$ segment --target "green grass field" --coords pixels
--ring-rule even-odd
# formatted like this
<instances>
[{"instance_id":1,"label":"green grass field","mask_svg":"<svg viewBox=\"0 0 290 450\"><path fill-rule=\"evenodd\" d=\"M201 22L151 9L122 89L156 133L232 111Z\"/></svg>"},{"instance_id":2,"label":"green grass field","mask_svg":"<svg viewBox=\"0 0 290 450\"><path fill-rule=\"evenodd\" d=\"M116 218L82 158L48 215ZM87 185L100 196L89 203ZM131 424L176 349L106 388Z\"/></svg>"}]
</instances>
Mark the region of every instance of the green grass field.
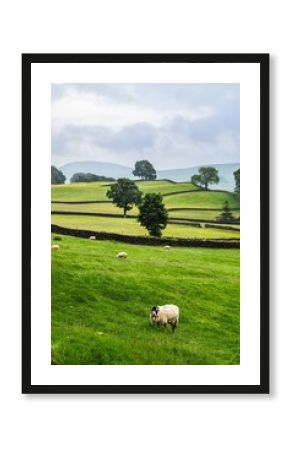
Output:
<instances>
[{"instance_id":1,"label":"green grass field","mask_svg":"<svg viewBox=\"0 0 290 450\"><path fill-rule=\"evenodd\" d=\"M117 207L112 203L100 203L78 204L56 203L52 203L51 208L52 211L66 211L78 213L80 212L99 213L116 214L123 215L123 210ZM129 215L138 215L138 209L139 208L135 207L129 211Z\"/></svg>"},{"instance_id":2,"label":"green grass field","mask_svg":"<svg viewBox=\"0 0 290 450\"><path fill-rule=\"evenodd\" d=\"M204 191L183 193L182 191L197 188L188 182L178 183L173 183L163 180L157 180L153 181L138 182L140 189L144 194L148 192L160 192L165 195L173 191L173 194L164 196L164 202L169 211L169 218L180 218L196 220L207 220L212 221L219 215L221 211L209 211L203 210L195 211L191 211L184 209L177 211L171 211L170 208L212 208L221 209L227 200L231 208L239 208L239 200L234 194L227 192ZM52 200L68 202L77 201L109 201L105 194L109 188L104 182L98 182L96 183L79 183L64 185L52 186ZM111 214L118 214L122 215L123 211L112 203L67 204L65 203L52 203L52 211L72 212L77 213L81 212ZM137 216L139 209L135 206L128 214ZM240 211L238 210L233 212L233 217L239 217ZM116 221L109 228L113 228L116 233L115 227ZM181 228L175 235L180 237ZM136 233L140 234L139 227ZM69 224L72 225L72 217ZM172 235L171 229L168 235ZM79 227L77 221L75 226ZM188 229L187 231L185 237L188 235ZM84 219L78 219L83 222ZM130 230L134 229L130 226Z\"/></svg>"},{"instance_id":3,"label":"green grass field","mask_svg":"<svg viewBox=\"0 0 290 450\"><path fill-rule=\"evenodd\" d=\"M78 204L56 203L52 203L51 208L52 211L66 211L78 213L82 212L95 213L114 214L118 214L122 215L123 213L121 209L116 207L113 203L100 203ZM220 213L220 211L212 210L214 211L200 210L182 210L174 211L168 210L169 218L181 218L195 220L214 220ZM134 207L130 210L129 215L133 215L137 216L138 212L138 207ZM233 217L240 217L240 211L232 211Z\"/></svg>"},{"instance_id":4,"label":"green grass field","mask_svg":"<svg viewBox=\"0 0 290 450\"><path fill-rule=\"evenodd\" d=\"M102 182L97 182L93 183L76 183L61 185L53 185L51 189L51 195L52 201L85 201L108 200L106 193L109 187L105 185L110 183ZM144 194L148 192L159 192L163 194L170 192L175 192L192 189L193 190L198 188L190 183L171 183L167 181L159 180L155 181L137 182L138 187Z\"/></svg>"},{"instance_id":5,"label":"green grass field","mask_svg":"<svg viewBox=\"0 0 290 450\"><path fill-rule=\"evenodd\" d=\"M76 183L61 185L53 185L51 188L51 197L52 201L85 201L108 200L106 193L109 187L104 185L110 183L98 182L92 183Z\"/></svg>"},{"instance_id":6,"label":"green grass field","mask_svg":"<svg viewBox=\"0 0 290 450\"><path fill-rule=\"evenodd\" d=\"M239 208L239 202L237 198L234 194L228 192L201 191L197 192L182 193L177 195L168 196L164 197L164 203L167 208L187 208L191 207L202 208L218 208L222 209L225 201L228 201L230 208Z\"/></svg>"},{"instance_id":7,"label":"green grass field","mask_svg":"<svg viewBox=\"0 0 290 450\"><path fill-rule=\"evenodd\" d=\"M167 181L161 180L162 181L157 180L155 181L138 182L136 183L141 191L145 194L149 192L158 192L162 194L166 194L172 192L176 192L190 190L197 190L198 188L197 186L192 184L189 182L171 183Z\"/></svg>"},{"instance_id":8,"label":"green grass field","mask_svg":"<svg viewBox=\"0 0 290 450\"><path fill-rule=\"evenodd\" d=\"M179 218L195 220L215 220L215 219L219 214L220 216L221 211L211 210L213 211L201 210L188 210L182 209L184 210L173 211L169 210L168 212L169 214L169 218ZM232 211L233 217L240 217L240 211L238 210L236 211Z\"/></svg>"},{"instance_id":9,"label":"green grass field","mask_svg":"<svg viewBox=\"0 0 290 450\"><path fill-rule=\"evenodd\" d=\"M61 241L57 241L61 250L52 253L52 325L52 364L84 364L88 365L103 364L187 364L196 365L239 364L239 324L240 320L239 291L240 276L239 265L239 249L174 248L167 252L163 247L156 247L126 244L109 241L94 241L62 236ZM148 321L150 308L154 305L172 303L180 307L180 323L176 333L150 326ZM115 255L120 251L125 251L129 254L126 260L118 260Z\"/></svg>"},{"instance_id":10,"label":"green grass field","mask_svg":"<svg viewBox=\"0 0 290 450\"><path fill-rule=\"evenodd\" d=\"M126 218L103 217L93 216L67 215L55 214L57 215L52 215L52 223L60 226L77 229L108 232L129 235L148 236L147 230L138 223L136 219ZM239 230L236 231L210 228L206 229L193 227L180 224L168 224L162 235L164 237L168 237L201 238L215 239L240 238L240 234Z\"/></svg>"}]
</instances>

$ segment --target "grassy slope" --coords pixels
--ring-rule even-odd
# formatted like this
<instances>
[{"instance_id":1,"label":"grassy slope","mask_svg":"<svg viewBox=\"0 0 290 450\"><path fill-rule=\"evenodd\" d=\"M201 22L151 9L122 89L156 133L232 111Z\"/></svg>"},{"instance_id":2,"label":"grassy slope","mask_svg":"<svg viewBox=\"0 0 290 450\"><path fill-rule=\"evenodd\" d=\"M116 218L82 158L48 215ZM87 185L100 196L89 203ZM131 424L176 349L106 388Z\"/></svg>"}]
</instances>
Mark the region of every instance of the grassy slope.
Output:
<instances>
[{"instance_id":1,"label":"grassy slope","mask_svg":"<svg viewBox=\"0 0 290 450\"><path fill-rule=\"evenodd\" d=\"M147 236L148 234L147 230L138 223L136 219L124 218L98 217L71 215L52 215L52 223L61 226L77 229L100 231L130 235ZM215 229L202 229L194 227L182 225L168 224L161 236L166 237L204 238L235 238L239 239L240 235L239 231Z\"/></svg>"},{"instance_id":2,"label":"grassy slope","mask_svg":"<svg viewBox=\"0 0 290 450\"><path fill-rule=\"evenodd\" d=\"M161 247L153 247L130 245L107 241L92 241L62 236L59 252L52 252L52 361L58 364L239 364L239 250L173 248L168 252ZM172 303L179 305L181 312L180 326L175 334L148 325L149 308L154 305ZM116 253L125 249L129 255L127 260L117 260Z\"/></svg>"},{"instance_id":3,"label":"grassy slope","mask_svg":"<svg viewBox=\"0 0 290 450\"><path fill-rule=\"evenodd\" d=\"M94 183L77 183L62 185L55 185L51 187L51 199L55 201L87 201L104 200L108 200L106 193L109 187L103 185L108 183L101 182L96 182Z\"/></svg>"},{"instance_id":4,"label":"grassy slope","mask_svg":"<svg viewBox=\"0 0 290 450\"><path fill-rule=\"evenodd\" d=\"M95 183L77 183L62 185L58 185L52 186L52 200L59 201L83 201L108 200L106 193L109 188L104 182L99 182ZM145 193L150 192L158 192L162 193L175 192L192 189L196 189L196 187L190 183L178 183L176 184L165 181L158 181L136 182L140 190Z\"/></svg>"},{"instance_id":5,"label":"grassy slope","mask_svg":"<svg viewBox=\"0 0 290 450\"><path fill-rule=\"evenodd\" d=\"M62 211L77 212L75 213L82 212L88 212L116 214L123 215L123 210L117 207L112 203L99 203L77 204L53 203L52 202L51 209L53 211ZM138 211L138 207L134 207L133 209L128 212L132 215L137 215Z\"/></svg>"},{"instance_id":6,"label":"grassy slope","mask_svg":"<svg viewBox=\"0 0 290 450\"><path fill-rule=\"evenodd\" d=\"M157 181L136 182L139 187L139 188L144 194L150 192L159 192L162 194L166 194L172 192L176 192L188 190L194 190L199 189L194 185L188 182L176 183L172 183L165 181L161 181L155 180Z\"/></svg>"},{"instance_id":7,"label":"grassy slope","mask_svg":"<svg viewBox=\"0 0 290 450\"><path fill-rule=\"evenodd\" d=\"M76 216L53 216L52 222L61 225L68 226L74 228L130 234L145 235L146 231L134 222L128 220L124 221L110 218L103 218L85 217L74 215ZM196 192L182 193L164 197L164 202L167 208L188 208L192 207L201 208L222 208L225 201L229 202L230 207L239 207L239 201L233 194L225 192ZM60 199L66 201L82 201L107 200L106 193L109 186L104 186L104 182L96 183L77 183L68 185L52 186L52 199L60 201ZM229 231L200 230L180 225L168 225L163 236L210 238L218 237L222 238L239 237L237 233L233 234ZM92 212L122 214L122 210L111 203L89 204L76 204L52 203L52 211L87 212ZM144 192L160 192L164 193L184 191L195 187L189 183L179 183L175 184L165 181L158 181L139 182L140 189ZM169 211L169 218L189 218L197 220L214 220L219 213L218 211L192 211L180 210L178 211ZM131 215L138 215L138 208L135 206L130 212ZM239 216L239 210L232 215Z\"/></svg>"},{"instance_id":8,"label":"grassy slope","mask_svg":"<svg viewBox=\"0 0 290 450\"><path fill-rule=\"evenodd\" d=\"M169 209L169 218L180 218L198 220L215 220L216 217L221 214L221 213L222 212L213 210L213 211L200 210L196 211L192 210L186 210L170 211ZM240 212L239 210L237 211L232 211L233 217L238 217L240 216Z\"/></svg>"},{"instance_id":9,"label":"grassy slope","mask_svg":"<svg viewBox=\"0 0 290 450\"><path fill-rule=\"evenodd\" d=\"M202 208L218 208L222 209L225 201L229 201L229 208L239 208L239 202L237 198L231 193L227 192L201 191L203 192L196 192L183 193L176 195L168 196L164 197L164 202L167 208L187 208L191 207Z\"/></svg>"}]
</instances>

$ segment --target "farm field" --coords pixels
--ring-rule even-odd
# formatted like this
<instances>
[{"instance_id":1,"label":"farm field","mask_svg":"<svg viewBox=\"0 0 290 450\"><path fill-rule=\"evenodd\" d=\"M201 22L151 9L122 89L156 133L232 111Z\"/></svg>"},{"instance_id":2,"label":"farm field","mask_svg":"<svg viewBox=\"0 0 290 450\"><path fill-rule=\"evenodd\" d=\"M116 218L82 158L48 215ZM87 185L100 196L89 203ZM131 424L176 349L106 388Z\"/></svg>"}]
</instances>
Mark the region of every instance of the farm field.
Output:
<instances>
[{"instance_id":1,"label":"farm field","mask_svg":"<svg viewBox=\"0 0 290 450\"><path fill-rule=\"evenodd\" d=\"M51 208L52 211L62 211L66 212L66 211L78 213L82 212L95 213L120 214L118 215L123 216L123 211L112 203L97 203L79 204L57 203L52 203ZM133 207L128 214L133 215L138 215L138 207Z\"/></svg>"},{"instance_id":2,"label":"farm field","mask_svg":"<svg viewBox=\"0 0 290 450\"><path fill-rule=\"evenodd\" d=\"M87 213L117 214L121 216L123 215L121 209L117 207L112 203L99 203L79 204L57 203L52 203L51 208L52 211L64 212ZM220 211L214 210L210 211L206 210L189 210L184 209L175 211L168 210L169 218L181 218L193 220L214 220L220 213ZM134 207L129 211L129 215L133 215L137 216L138 212L138 207ZM238 210L236 211L232 211L233 217L240 217L240 211Z\"/></svg>"},{"instance_id":3,"label":"farm field","mask_svg":"<svg viewBox=\"0 0 290 450\"><path fill-rule=\"evenodd\" d=\"M52 300L51 311L52 315L51 356L53 364L85 364L89 365L102 364L188 364L196 365L221 364L239 364L239 324L240 320L239 289L240 282L239 249L172 248L169 252L162 247L141 246L108 241L93 241L65 236L61 236L61 241L54 241L54 235L51 242L60 244L60 250L52 253ZM179 326L174 334L170 331L149 326L149 310L154 305L168 303L178 304L181 313ZM126 260L117 259L116 254L120 251L125 251L129 254Z\"/></svg>"},{"instance_id":4,"label":"farm field","mask_svg":"<svg viewBox=\"0 0 290 450\"><path fill-rule=\"evenodd\" d=\"M225 201L228 201L230 208L239 208L239 199L233 194L229 192L210 191L182 192L191 189L195 188L192 184L187 182L179 183L174 183L164 180L154 180L156 181L137 182L143 193L150 192L159 192L166 194L163 199L169 214L169 219L179 218L200 221L214 221L216 217L220 214ZM77 218L78 213L88 213L117 214L122 216L123 211L112 203L108 202L106 194L109 187L103 182L96 183L79 183L64 185L52 186L52 201L60 202L61 200L65 203L51 203L52 211L63 212L73 212L77 215L66 219L63 217L53 218L54 223L67 221L72 228L73 220L75 220L75 227L78 228L85 223L91 228L92 221L86 220L82 218ZM180 227L178 233L176 227L174 230L176 236L181 236L185 237L200 234L192 231L189 234L187 226L186 232L183 236L184 226L182 230ZM103 223L105 228L116 231L115 226L117 222L110 224L108 220L104 220ZM129 215L137 216L139 209L135 206L129 211ZM239 217L240 213L239 209L232 211L233 217ZM90 202L99 201L103 203L89 203L77 204L64 202L79 202ZM100 230L100 221L95 221L95 227ZM167 230L163 235L172 235L172 230ZM134 229L139 236L141 232L140 227ZM191 210L187 208L197 208L197 210ZM129 229L133 230L131 223ZM209 237L205 233L204 238Z\"/></svg>"},{"instance_id":5,"label":"farm field","mask_svg":"<svg viewBox=\"0 0 290 450\"><path fill-rule=\"evenodd\" d=\"M196 190L199 188L196 186L189 182L185 182L173 183L169 181L161 180L154 180L156 181L152 181L138 182L136 183L141 191L145 193L150 192L158 192L162 194L167 194L172 192L176 192L190 190Z\"/></svg>"},{"instance_id":6,"label":"farm field","mask_svg":"<svg viewBox=\"0 0 290 450\"><path fill-rule=\"evenodd\" d=\"M218 208L222 209L224 205L225 201L228 201L230 208L239 208L239 202L237 198L231 193L227 192L211 191L199 191L195 192L181 193L180 194L169 196L164 197L164 201L166 208L187 208L191 207L202 208Z\"/></svg>"},{"instance_id":7,"label":"farm field","mask_svg":"<svg viewBox=\"0 0 290 450\"><path fill-rule=\"evenodd\" d=\"M106 193L108 189L108 184L113 184L106 182L93 182L91 183L74 183L62 185L53 185L51 191L52 201L87 201L108 200ZM189 183L174 183L167 181L158 180L152 181L136 182L140 190L145 193L150 192L160 192L161 194L165 194L169 192L177 192L185 190L192 190L197 189L197 187L188 182Z\"/></svg>"},{"instance_id":8,"label":"farm field","mask_svg":"<svg viewBox=\"0 0 290 450\"><path fill-rule=\"evenodd\" d=\"M183 209L181 210L170 210L168 211L169 215L169 218L180 218L194 220L215 220L215 218L222 212L220 211L214 210L208 211L210 210L189 210ZM236 218L240 217L240 210L233 210L232 213L233 217Z\"/></svg>"},{"instance_id":9,"label":"farm field","mask_svg":"<svg viewBox=\"0 0 290 450\"><path fill-rule=\"evenodd\" d=\"M136 219L126 218L104 217L92 216L70 215L53 214L51 220L53 224L69 228L86 230L99 231L110 233L115 233L136 236L148 236L147 230L138 223ZM233 238L238 239L240 238L240 234L239 230L227 230L212 228L200 228L179 224L168 224L162 235L164 237L181 237L195 239L193 238L224 239Z\"/></svg>"},{"instance_id":10,"label":"farm field","mask_svg":"<svg viewBox=\"0 0 290 450\"><path fill-rule=\"evenodd\" d=\"M108 200L106 193L108 189L108 182L94 182L90 183L76 183L57 185L53 185L51 188L51 197L52 201L93 201Z\"/></svg>"}]
</instances>

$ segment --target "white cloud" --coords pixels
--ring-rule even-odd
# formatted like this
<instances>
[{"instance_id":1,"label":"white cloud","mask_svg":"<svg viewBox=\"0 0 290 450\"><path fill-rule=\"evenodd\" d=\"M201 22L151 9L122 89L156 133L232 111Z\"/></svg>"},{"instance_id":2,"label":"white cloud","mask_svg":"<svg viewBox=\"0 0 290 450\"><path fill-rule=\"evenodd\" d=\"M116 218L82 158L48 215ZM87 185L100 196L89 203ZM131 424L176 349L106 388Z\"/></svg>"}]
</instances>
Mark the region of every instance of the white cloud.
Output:
<instances>
[{"instance_id":1,"label":"white cloud","mask_svg":"<svg viewBox=\"0 0 290 450\"><path fill-rule=\"evenodd\" d=\"M186 115L189 119L194 120L210 116L214 113L213 108L206 106L200 106L189 110L178 108L164 110L161 105L155 105L151 106L133 103L114 102L112 99L93 92L76 91L75 89L70 89L66 91L66 95L55 99L52 103L52 127L57 129L68 125L81 126L108 126L114 130L119 130L123 127L129 126L135 123L145 122L159 126L163 124L175 116L181 114Z\"/></svg>"},{"instance_id":2,"label":"white cloud","mask_svg":"<svg viewBox=\"0 0 290 450\"><path fill-rule=\"evenodd\" d=\"M136 160L147 158L159 169L184 167L202 164L233 162L239 162L239 85L192 85L116 84L105 84L75 85L65 84L52 86L52 160L58 165L73 161L89 160L115 162L133 166Z\"/></svg>"}]
</instances>

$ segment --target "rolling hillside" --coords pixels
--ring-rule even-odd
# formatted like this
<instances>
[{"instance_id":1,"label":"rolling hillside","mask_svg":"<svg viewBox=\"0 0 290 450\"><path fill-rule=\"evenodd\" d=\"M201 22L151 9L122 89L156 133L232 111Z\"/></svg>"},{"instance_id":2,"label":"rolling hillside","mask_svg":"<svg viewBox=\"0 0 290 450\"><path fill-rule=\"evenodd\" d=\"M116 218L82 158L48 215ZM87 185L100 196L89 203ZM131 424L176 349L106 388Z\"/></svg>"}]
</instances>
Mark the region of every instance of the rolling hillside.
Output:
<instances>
[{"instance_id":1,"label":"rolling hillside","mask_svg":"<svg viewBox=\"0 0 290 450\"><path fill-rule=\"evenodd\" d=\"M150 247L126 244L129 257L125 260L118 260L115 255L124 249L124 244L110 241L94 241L62 236L60 251L52 253L51 355L53 364L61 365L78 364L92 365L125 364L240 364L239 319L239 250L176 248L168 253L161 247ZM179 305L181 313L180 323L175 334L149 325L149 311L158 298L158 304L172 303Z\"/></svg>"},{"instance_id":2,"label":"rolling hillside","mask_svg":"<svg viewBox=\"0 0 290 450\"><path fill-rule=\"evenodd\" d=\"M189 183L173 183L169 180L157 180L136 182L143 193L152 192L159 192L164 195L163 199L169 215L169 223L163 233L163 237L174 237L214 239L240 239L238 225L231 229L209 228L199 228L201 222L214 224L216 217L220 215L224 202L228 201L230 208L233 208L233 217L240 217L239 201L236 195L229 192L217 191L201 191ZM138 213L138 209L135 205L129 212L129 217L124 219L122 210L114 205L105 195L110 186L103 182L96 183L79 183L64 185L52 186L52 224L69 228L139 236L145 236L149 234L135 219Z\"/></svg>"},{"instance_id":3,"label":"rolling hillside","mask_svg":"<svg viewBox=\"0 0 290 450\"><path fill-rule=\"evenodd\" d=\"M207 244L213 242L218 243L219 248L190 248L170 245L170 249L164 249L164 242L149 246L136 244L136 240L147 238L149 232L136 221L138 210L135 206L129 213L132 217L122 218L122 211L106 199L107 183L80 183L56 186L52 186L52 223L65 228L57 235L53 234L51 243L60 245L58 251L53 251L51 257L51 364L56 365L137 365L141 364L184 365L236 365L240 363L240 248L221 248L226 241L227 246L239 244L240 232L238 225L226 226L212 223L226 199L232 208L239 208L238 198L230 192L210 191L201 191L189 183L173 183L168 180L137 182L142 192L162 192L169 215L169 222L163 233L162 238L184 238ZM176 332L149 326L149 310L155 303L160 304L173 303L180 307L180 322ZM116 233L128 242L115 242L109 233ZM92 232L101 232L101 237L94 240L88 239ZM128 259L116 258L119 251L127 251ZM64 236L71 228L78 237ZM78 230L87 230L88 235L84 237ZM232 214L239 215L239 209L235 209Z\"/></svg>"},{"instance_id":4,"label":"rolling hillside","mask_svg":"<svg viewBox=\"0 0 290 450\"><path fill-rule=\"evenodd\" d=\"M66 177L68 182L73 174L79 172L88 172L99 175L109 176L115 178L126 177L134 179L132 172L133 168L131 167L111 163L90 161L83 161L81 162L74 162L66 164L60 167ZM234 181L233 172L240 167L240 163L218 164L209 164L204 165L214 166L219 171L220 181L218 185L218 189L233 191L235 186ZM158 179L169 179L178 182L187 181L189 182L192 175L198 172L199 166L193 166L188 168L173 169L167 170L157 170L157 175Z\"/></svg>"}]
</instances>

